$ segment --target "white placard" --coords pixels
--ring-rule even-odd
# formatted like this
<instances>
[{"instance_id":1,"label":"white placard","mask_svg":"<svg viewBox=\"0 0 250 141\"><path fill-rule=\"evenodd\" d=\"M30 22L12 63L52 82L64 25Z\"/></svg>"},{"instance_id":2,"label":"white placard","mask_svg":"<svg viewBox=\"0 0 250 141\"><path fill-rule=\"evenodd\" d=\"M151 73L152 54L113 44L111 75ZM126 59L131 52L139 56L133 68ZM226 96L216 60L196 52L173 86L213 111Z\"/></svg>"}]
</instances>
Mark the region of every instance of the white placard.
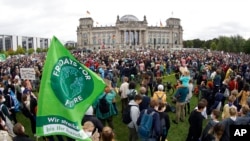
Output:
<instances>
[{"instance_id":1,"label":"white placard","mask_svg":"<svg viewBox=\"0 0 250 141\"><path fill-rule=\"evenodd\" d=\"M34 68L20 68L20 71L21 79L25 80L26 79L31 80L35 80L35 72Z\"/></svg>"}]
</instances>

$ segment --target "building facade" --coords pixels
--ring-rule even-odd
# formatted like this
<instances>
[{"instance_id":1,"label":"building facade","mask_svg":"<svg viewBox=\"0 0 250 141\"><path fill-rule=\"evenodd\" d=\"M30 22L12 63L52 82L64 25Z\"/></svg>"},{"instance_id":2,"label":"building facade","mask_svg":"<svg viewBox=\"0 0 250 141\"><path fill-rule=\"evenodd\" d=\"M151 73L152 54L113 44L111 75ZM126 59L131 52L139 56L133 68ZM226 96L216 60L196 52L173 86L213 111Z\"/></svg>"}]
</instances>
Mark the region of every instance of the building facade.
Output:
<instances>
[{"instance_id":1,"label":"building facade","mask_svg":"<svg viewBox=\"0 0 250 141\"><path fill-rule=\"evenodd\" d=\"M0 51L6 51L10 49L13 49L15 51L17 48L19 46L27 50L31 48L33 48L35 51L38 48L45 49L43 48L48 48L50 43L50 39L48 38L31 37L25 36L7 35L0 35Z\"/></svg>"},{"instance_id":2,"label":"building facade","mask_svg":"<svg viewBox=\"0 0 250 141\"><path fill-rule=\"evenodd\" d=\"M179 48L183 48L183 31L182 27L180 23L180 19L176 18L170 18L166 20L165 27L160 22L160 26L149 26L145 15L142 21L139 21L138 18L132 15L125 15L120 18L117 15L115 26L104 26L106 27L98 26L94 27L94 20L90 17L84 18L80 18L79 22L79 26L77 28L77 47L82 48L94 49L107 48L123 49L142 48L158 49Z\"/></svg>"}]
</instances>

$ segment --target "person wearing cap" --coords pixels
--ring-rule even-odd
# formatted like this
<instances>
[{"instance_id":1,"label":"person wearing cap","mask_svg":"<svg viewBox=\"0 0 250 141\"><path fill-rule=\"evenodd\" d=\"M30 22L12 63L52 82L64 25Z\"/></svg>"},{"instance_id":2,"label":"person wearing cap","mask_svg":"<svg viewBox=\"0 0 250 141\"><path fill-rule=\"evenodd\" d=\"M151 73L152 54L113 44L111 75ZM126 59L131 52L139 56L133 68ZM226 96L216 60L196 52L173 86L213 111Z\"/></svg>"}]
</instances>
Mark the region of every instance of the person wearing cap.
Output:
<instances>
[{"instance_id":1,"label":"person wearing cap","mask_svg":"<svg viewBox=\"0 0 250 141\"><path fill-rule=\"evenodd\" d=\"M161 84L159 85L158 86L158 91L154 92L152 99L157 100L155 101L160 101L164 103L166 103L166 101L167 97L165 92L162 90L164 90L164 86Z\"/></svg>"}]
</instances>

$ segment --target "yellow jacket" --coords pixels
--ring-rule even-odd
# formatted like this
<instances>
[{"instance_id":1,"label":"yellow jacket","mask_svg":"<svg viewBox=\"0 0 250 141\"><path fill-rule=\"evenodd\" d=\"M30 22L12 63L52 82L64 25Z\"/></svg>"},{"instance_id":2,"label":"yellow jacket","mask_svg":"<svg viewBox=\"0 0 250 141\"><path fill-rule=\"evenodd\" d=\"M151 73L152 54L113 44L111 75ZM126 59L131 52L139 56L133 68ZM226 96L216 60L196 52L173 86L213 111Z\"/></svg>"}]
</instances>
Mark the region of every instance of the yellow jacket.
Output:
<instances>
[{"instance_id":1,"label":"yellow jacket","mask_svg":"<svg viewBox=\"0 0 250 141\"><path fill-rule=\"evenodd\" d=\"M165 92L161 91L156 91L155 93L154 91L153 98L151 99L156 100L158 100L156 101L160 100L164 103L166 103L166 101L167 97Z\"/></svg>"}]
</instances>

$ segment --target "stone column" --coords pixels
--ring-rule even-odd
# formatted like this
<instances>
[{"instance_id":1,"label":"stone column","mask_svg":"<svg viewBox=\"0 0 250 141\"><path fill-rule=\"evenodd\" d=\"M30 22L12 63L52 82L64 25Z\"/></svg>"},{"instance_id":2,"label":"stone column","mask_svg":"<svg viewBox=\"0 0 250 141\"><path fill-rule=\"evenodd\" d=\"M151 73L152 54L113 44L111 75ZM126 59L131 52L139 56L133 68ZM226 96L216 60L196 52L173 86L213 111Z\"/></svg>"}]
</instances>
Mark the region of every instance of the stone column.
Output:
<instances>
[{"instance_id":1,"label":"stone column","mask_svg":"<svg viewBox=\"0 0 250 141\"><path fill-rule=\"evenodd\" d=\"M142 46L141 40L141 36L142 32L143 31L139 30L139 45Z\"/></svg>"},{"instance_id":2,"label":"stone column","mask_svg":"<svg viewBox=\"0 0 250 141\"><path fill-rule=\"evenodd\" d=\"M6 51L5 42L5 37L6 36L2 35L2 39L3 41L2 42L3 50Z\"/></svg>"}]
</instances>

